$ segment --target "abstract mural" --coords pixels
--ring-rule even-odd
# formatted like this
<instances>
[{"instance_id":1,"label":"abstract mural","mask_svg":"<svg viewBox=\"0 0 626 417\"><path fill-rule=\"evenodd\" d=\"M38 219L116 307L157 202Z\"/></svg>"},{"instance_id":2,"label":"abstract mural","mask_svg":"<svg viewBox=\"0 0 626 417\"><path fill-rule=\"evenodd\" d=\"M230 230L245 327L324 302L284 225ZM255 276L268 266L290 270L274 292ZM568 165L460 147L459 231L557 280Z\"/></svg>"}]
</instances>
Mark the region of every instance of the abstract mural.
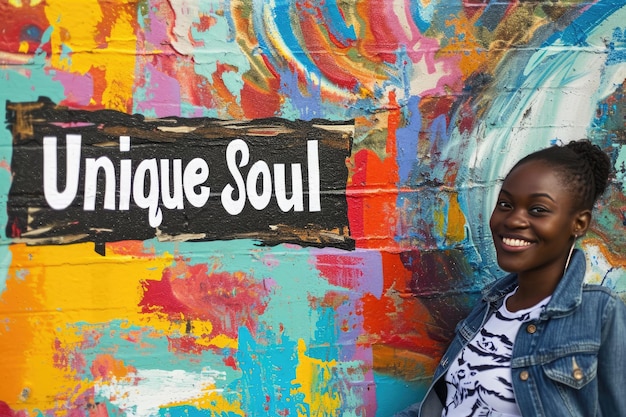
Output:
<instances>
[{"instance_id":1,"label":"abstract mural","mask_svg":"<svg viewBox=\"0 0 626 417\"><path fill-rule=\"evenodd\" d=\"M550 144L588 137L610 154L615 171L609 190L599 203L592 229L580 244L588 251L589 279L626 295L626 4L620 0L571 1L325 0L0 0L0 301L0 416L22 416L387 416L420 399L457 322L471 306L483 285L499 276L487 223L500 182L517 158Z\"/></svg>"}]
</instances>

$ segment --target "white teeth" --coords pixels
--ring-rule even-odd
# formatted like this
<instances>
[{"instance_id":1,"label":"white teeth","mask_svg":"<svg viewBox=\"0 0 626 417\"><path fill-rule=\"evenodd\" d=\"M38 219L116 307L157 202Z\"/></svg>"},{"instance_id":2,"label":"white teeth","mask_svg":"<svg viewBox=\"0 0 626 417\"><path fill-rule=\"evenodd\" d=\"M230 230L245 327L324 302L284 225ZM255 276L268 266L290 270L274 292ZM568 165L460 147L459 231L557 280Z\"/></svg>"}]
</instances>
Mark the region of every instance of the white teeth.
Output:
<instances>
[{"instance_id":1,"label":"white teeth","mask_svg":"<svg viewBox=\"0 0 626 417\"><path fill-rule=\"evenodd\" d=\"M519 247L523 247L531 245L531 242L525 241L526 240L507 238L503 238L502 240L504 244L508 246Z\"/></svg>"}]
</instances>

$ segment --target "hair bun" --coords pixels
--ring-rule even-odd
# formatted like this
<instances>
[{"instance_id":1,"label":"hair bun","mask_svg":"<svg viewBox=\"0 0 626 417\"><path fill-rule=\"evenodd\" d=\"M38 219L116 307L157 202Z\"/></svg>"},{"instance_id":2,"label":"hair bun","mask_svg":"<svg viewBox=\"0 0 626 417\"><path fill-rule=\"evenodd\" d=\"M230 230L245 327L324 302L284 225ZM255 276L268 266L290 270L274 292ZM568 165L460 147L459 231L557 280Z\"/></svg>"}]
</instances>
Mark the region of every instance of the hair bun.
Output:
<instances>
[{"instance_id":1,"label":"hair bun","mask_svg":"<svg viewBox=\"0 0 626 417\"><path fill-rule=\"evenodd\" d=\"M575 153L590 169L593 175L595 190L595 198L598 198L604 192L608 185L611 168L611 161L607 154L598 146L593 144L587 139L575 141L570 142L565 146Z\"/></svg>"}]
</instances>

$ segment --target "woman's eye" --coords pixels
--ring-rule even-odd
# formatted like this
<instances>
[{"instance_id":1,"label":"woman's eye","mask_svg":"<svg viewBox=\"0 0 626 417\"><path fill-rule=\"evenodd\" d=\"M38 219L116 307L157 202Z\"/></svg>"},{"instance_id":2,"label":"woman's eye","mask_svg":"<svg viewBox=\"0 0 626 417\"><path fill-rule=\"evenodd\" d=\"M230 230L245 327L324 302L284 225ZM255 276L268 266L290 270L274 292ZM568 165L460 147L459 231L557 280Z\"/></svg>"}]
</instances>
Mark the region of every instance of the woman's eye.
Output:
<instances>
[{"instance_id":1,"label":"woman's eye","mask_svg":"<svg viewBox=\"0 0 626 417\"><path fill-rule=\"evenodd\" d=\"M546 213L549 211L546 208L542 207L534 207L529 210L533 213Z\"/></svg>"},{"instance_id":2,"label":"woman's eye","mask_svg":"<svg viewBox=\"0 0 626 417\"><path fill-rule=\"evenodd\" d=\"M500 208L506 209L511 207L511 206L508 202L504 201L498 201L496 204L497 207Z\"/></svg>"}]
</instances>

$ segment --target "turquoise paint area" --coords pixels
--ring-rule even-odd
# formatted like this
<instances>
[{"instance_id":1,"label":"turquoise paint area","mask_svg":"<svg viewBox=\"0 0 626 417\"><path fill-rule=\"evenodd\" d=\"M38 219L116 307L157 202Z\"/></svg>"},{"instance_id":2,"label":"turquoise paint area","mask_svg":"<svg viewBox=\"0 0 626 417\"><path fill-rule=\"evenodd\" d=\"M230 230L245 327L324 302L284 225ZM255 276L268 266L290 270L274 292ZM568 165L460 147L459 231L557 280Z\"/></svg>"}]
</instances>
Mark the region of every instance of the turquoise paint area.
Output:
<instances>
[{"instance_id":1,"label":"turquoise paint area","mask_svg":"<svg viewBox=\"0 0 626 417\"><path fill-rule=\"evenodd\" d=\"M207 350L202 352L184 353L171 350L167 336L156 333L147 325L143 327L129 325L125 320L115 320L105 324L75 323L70 326L84 338L83 345L79 353L84 357L86 363L93 363L99 354L113 354L116 359L123 360L125 365L129 365L139 369L157 369L165 371L183 370L190 373L199 372L203 367L207 367L214 371L223 372L226 376L226 381L232 381L240 378L240 372L224 364L224 358L232 353L227 349L214 351ZM90 378L91 374L89 370L85 368L83 377Z\"/></svg>"},{"instance_id":2,"label":"turquoise paint area","mask_svg":"<svg viewBox=\"0 0 626 417\"><path fill-rule=\"evenodd\" d=\"M17 102L25 102L36 101L41 96L46 96L57 102L63 101L65 94L63 85L53 80L54 71L45 71L45 55L34 55L32 63L12 69L0 68L0 117L6 117L6 101ZM3 168L0 172L0 194L6 198L0 198L0 240L4 243L8 243L5 230L8 221L6 205L11 183L11 176L10 167L12 155L12 135L4 119L0 133L0 164ZM11 254L6 244L1 244L0 249L0 258L2 262L0 270L0 296L6 288L6 273L11 263Z\"/></svg>"},{"instance_id":3,"label":"turquoise paint area","mask_svg":"<svg viewBox=\"0 0 626 417\"><path fill-rule=\"evenodd\" d=\"M564 45L583 46L587 46L589 41L594 38L590 35L596 27L600 26L614 13L618 10L624 7L624 0L600 0L595 3L591 3L586 11L577 19L563 30L552 35L543 46L549 46L554 42L560 42Z\"/></svg>"},{"instance_id":4,"label":"turquoise paint area","mask_svg":"<svg viewBox=\"0 0 626 417\"><path fill-rule=\"evenodd\" d=\"M188 405L183 405L185 406L168 407L161 408L159 411L159 416L164 417L240 417L242 415L231 412L222 411L218 412L214 412L210 410L196 408L196 407Z\"/></svg>"},{"instance_id":5,"label":"turquoise paint area","mask_svg":"<svg viewBox=\"0 0 626 417\"><path fill-rule=\"evenodd\" d=\"M243 76L250 68L250 62L237 43L230 14L229 8L224 6L223 1L203 1L198 3L201 13L211 17L214 21L207 30L197 30L201 25L199 21L191 29L191 33L195 42L202 44L201 48L195 49L193 55L195 66L195 72L199 75L204 75L209 83L220 79L239 104L241 99L241 91L244 85Z\"/></svg>"},{"instance_id":6,"label":"turquoise paint area","mask_svg":"<svg viewBox=\"0 0 626 417\"><path fill-rule=\"evenodd\" d=\"M357 40L357 36L353 25L347 26L343 15L336 0L327 0L325 4L321 6L322 12L328 18L326 23L334 37L342 42L342 44L346 45Z\"/></svg>"},{"instance_id":7,"label":"turquoise paint area","mask_svg":"<svg viewBox=\"0 0 626 417\"><path fill-rule=\"evenodd\" d=\"M626 194L626 145L615 145L617 155L615 165L615 179L617 184L621 184L622 193Z\"/></svg>"},{"instance_id":8,"label":"turquoise paint area","mask_svg":"<svg viewBox=\"0 0 626 417\"><path fill-rule=\"evenodd\" d=\"M297 342L283 336L280 344L268 346L260 343L245 329L241 329L239 336L239 347L237 355L237 360L242 370L242 379L240 383L244 385L242 392L243 409L251 416L277 416L282 415L297 416L299 411L305 415L310 415L309 405L305 403L303 394L293 392L300 386L296 381L296 370L298 363Z\"/></svg>"},{"instance_id":9,"label":"turquoise paint area","mask_svg":"<svg viewBox=\"0 0 626 417\"><path fill-rule=\"evenodd\" d=\"M428 388L429 380L408 381L401 379L378 373L374 373L376 385L376 401L378 406L376 415L381 417L390 416L421 400L424 396ZM388 400L393 397L393 401Z\"/></svg>"},{"instance_id":10,"label":"turquoise paint area","mask_svg":"<svg viewBox=\"0 0 626 417\"><path fill-rule=\"evenodd\" d=\"M315 310L319 318L315 330L315 340L313 345L309 347L308 354L312 357L326 361L337 360L341 358L341 353L344 347L337 343L339 329L336 319L336 314L334 310L330 305L326 307L319 307Z\"/></svg>"},{"instance_id":11,"label":"turquoise paint area","mask_svg":"<svg viewBox=\"0 0 626 417\"><path fill-rule=\"evenodd\" d=\"M311 407L316 405L315 399L311 405L300 391L302 377L297 374L299 359L298 342L277 333L265 332L265 337L254 336L244 328L239 333L239 347L236 357L242 372L241 380L229 387L234 390L242 388L242 407L248 415L260 416L271 415L324 415L331 410L316 410ZM343 416L360 416L363 408L367 406L371 383L363 369L372 366L359 360L347 361L328 361L322 357L323 363L328 363L329 369L319 368L320 375L311 374L312 382L313 395L322 398L341 399ZM309 357L314 357L316 348L308 349L303 354ZM268 344L268 338L277 342Z\"/></svg>"}]
</instances>

